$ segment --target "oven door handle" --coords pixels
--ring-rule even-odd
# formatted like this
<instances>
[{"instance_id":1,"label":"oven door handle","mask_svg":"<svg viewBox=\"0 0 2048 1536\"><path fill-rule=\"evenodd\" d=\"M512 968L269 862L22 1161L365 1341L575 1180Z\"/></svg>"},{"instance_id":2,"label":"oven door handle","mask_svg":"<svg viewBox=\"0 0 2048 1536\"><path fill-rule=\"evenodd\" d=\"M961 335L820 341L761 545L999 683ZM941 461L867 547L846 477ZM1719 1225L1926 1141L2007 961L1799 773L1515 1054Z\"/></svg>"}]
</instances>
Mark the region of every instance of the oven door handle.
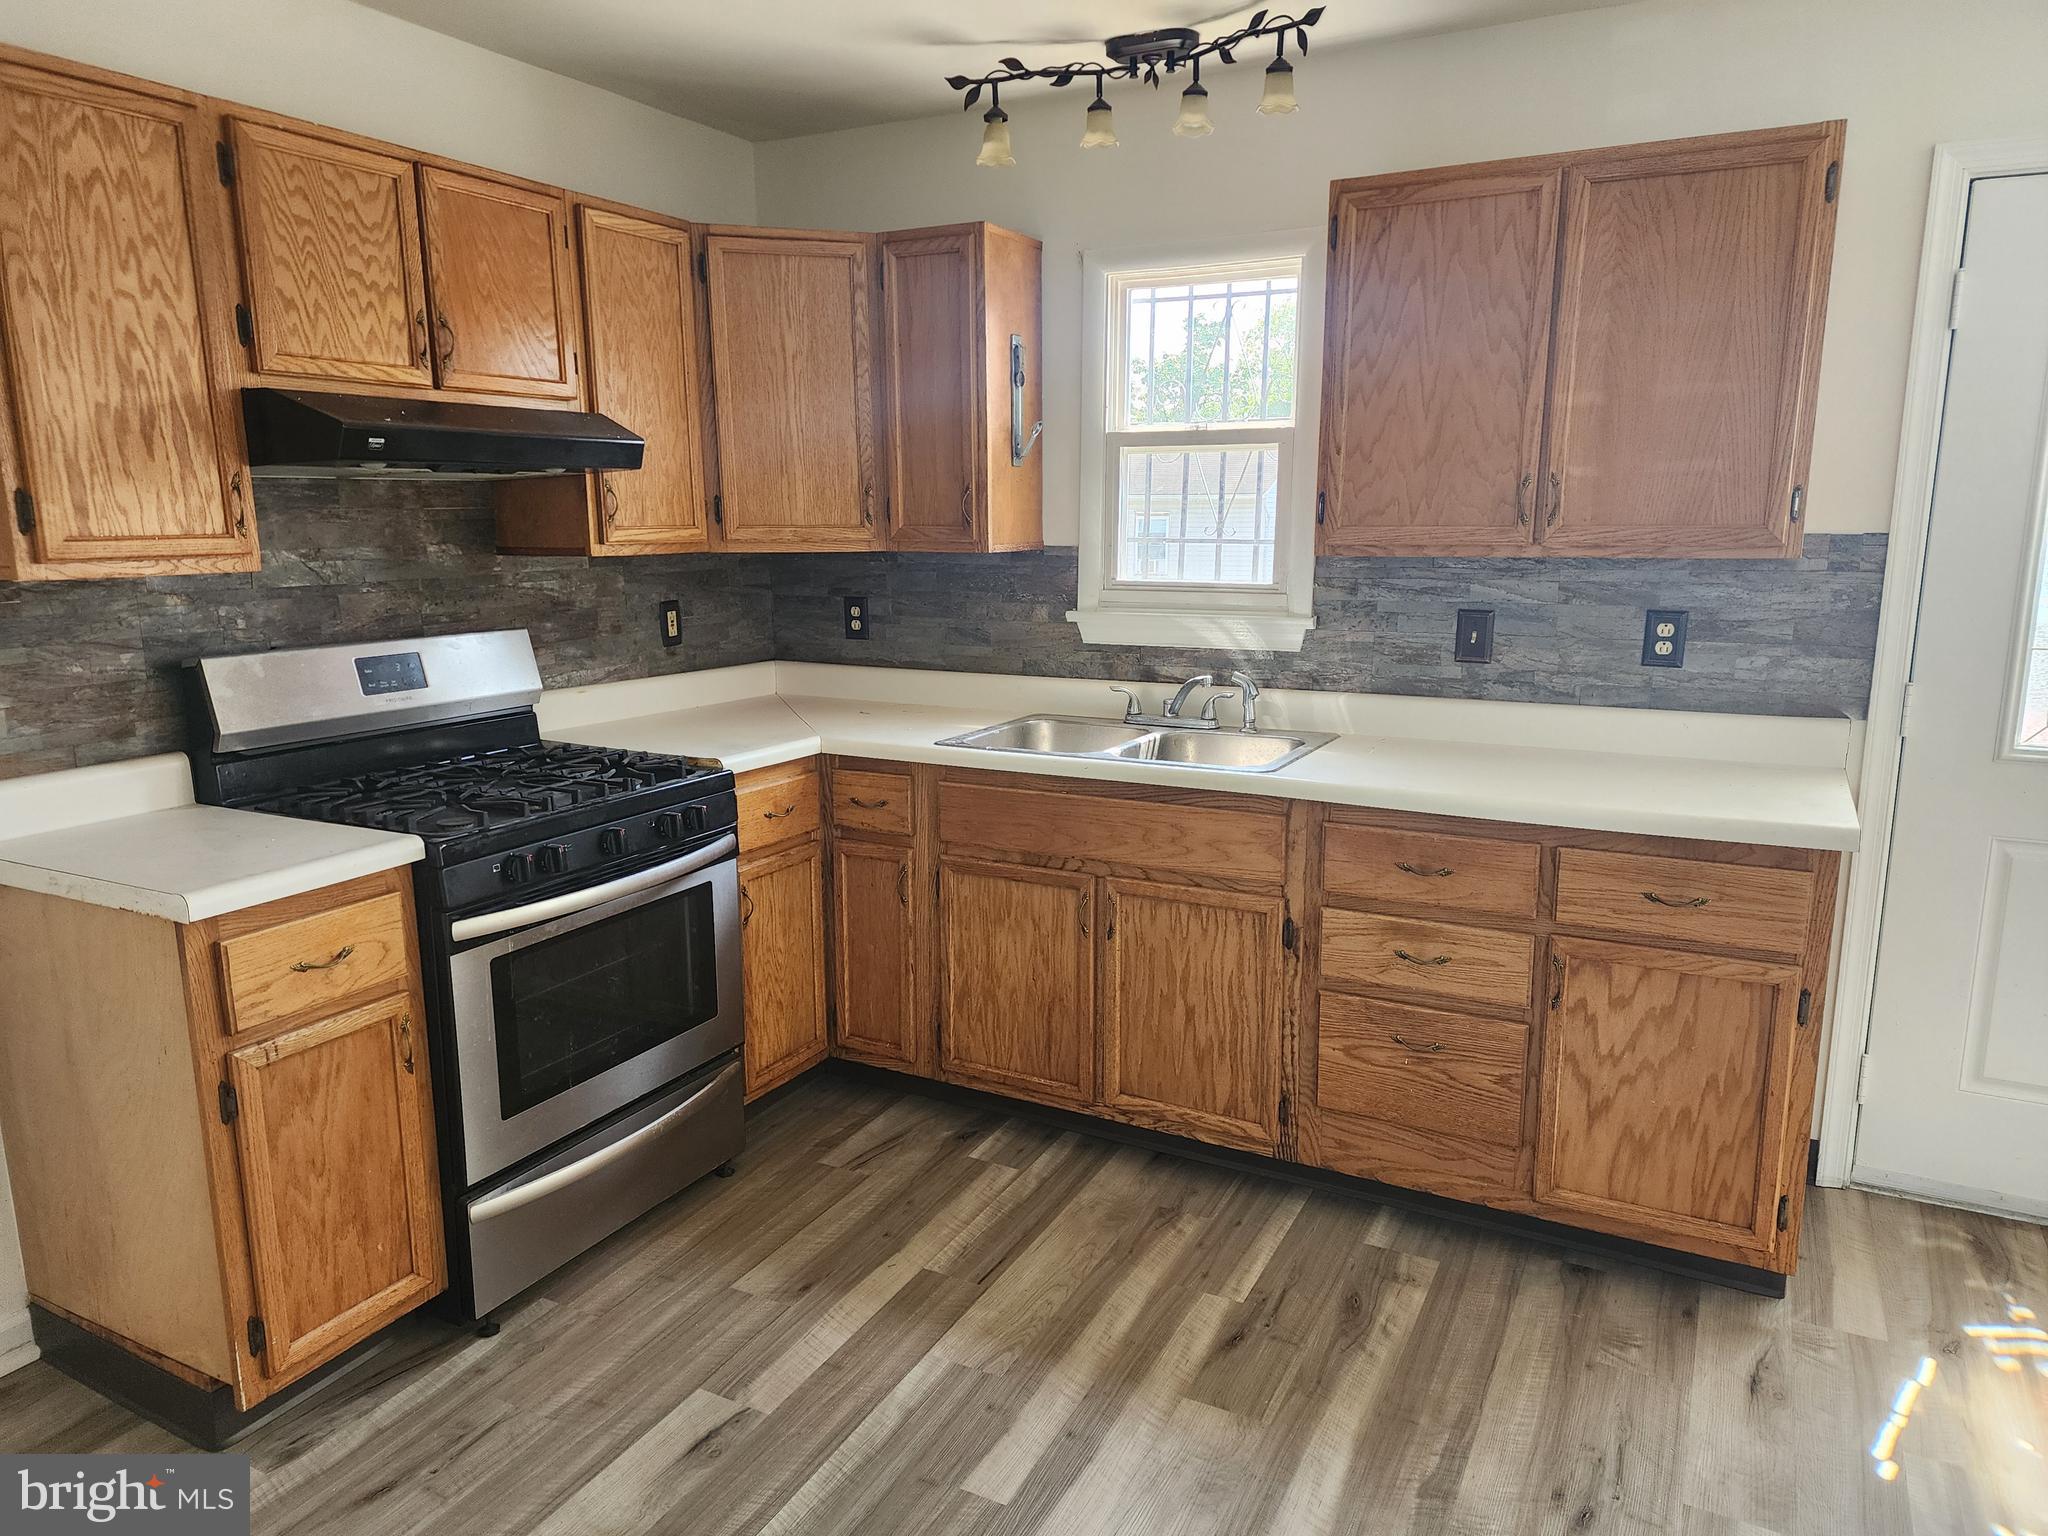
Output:
<instances>
[{"instance_id":1,"label":"oven door handle","mask_svg":"<svg viewBox=\"0 0 2048 1536\"><path fill-rule=\"evenodd\" d=\"M720 862L736 854L736 835L728 833L710 844L683 857L605 883L564 893L517 907L456 920L450 926L451 941L457 943L491 936L599 907L615 899L651 889Z\"/></svg>"},{"instance_id":2,"label":"oven door handle","mask_svg":"<svg viewBox=\"0 0 2048 1536\"><path fill-rule=\"evenodd\" d=\"M700 1108L705 1097L718 1086L723 1073L706 1080L696 1091L655 1119L584 1158L471 1203L467 1212L472 1227L511 1213L585 1179L632 1153L636 1148L657 1137Z\"/></svg>"}]
</instances>

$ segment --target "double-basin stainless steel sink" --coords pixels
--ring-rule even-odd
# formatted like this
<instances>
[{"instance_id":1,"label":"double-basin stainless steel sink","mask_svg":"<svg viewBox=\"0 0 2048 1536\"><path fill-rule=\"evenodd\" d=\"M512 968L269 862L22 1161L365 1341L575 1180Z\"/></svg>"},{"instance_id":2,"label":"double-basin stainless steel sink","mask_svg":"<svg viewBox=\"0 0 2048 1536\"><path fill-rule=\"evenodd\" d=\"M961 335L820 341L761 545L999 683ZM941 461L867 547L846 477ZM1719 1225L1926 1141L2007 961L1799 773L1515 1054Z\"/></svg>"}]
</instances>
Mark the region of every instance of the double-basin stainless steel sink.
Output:
<instances>
[{"instance_id":1,"label":"double-basin stainless steel sink","mask_svg":"<svg viewBox=\"0 0 2048 1536\"><path fill-rule=\"evenodd\" d=\"M1258 773L1275 771L1334 739L1330 734L1203 729L1192 726L1150 726L1076 716L1032 715L941 740L936 745L1054 757L1153 762L1175 766Z\"/></svg>"}]
</instances>

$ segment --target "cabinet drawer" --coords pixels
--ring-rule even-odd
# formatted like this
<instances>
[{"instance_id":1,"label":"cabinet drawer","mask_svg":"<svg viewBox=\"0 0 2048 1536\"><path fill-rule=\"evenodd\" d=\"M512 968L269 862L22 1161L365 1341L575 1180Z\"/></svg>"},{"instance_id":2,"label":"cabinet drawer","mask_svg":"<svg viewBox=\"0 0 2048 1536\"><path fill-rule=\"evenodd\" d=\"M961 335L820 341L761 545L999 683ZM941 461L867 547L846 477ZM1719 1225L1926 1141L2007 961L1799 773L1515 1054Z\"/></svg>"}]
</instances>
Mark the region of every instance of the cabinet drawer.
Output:
<instances>
[{"instance_id":1,"label":"cabinet drawer","mask_svg":"<svg viewBox=\"0 0 2048 1536\"><path fill-rule=\"evenodd\" d=\"M319 912L223 940L217 947L230 1031L240 1034L286 1018L337 1007L348 1001L411 987L405 902L397 893L389 893L330 910Z\"/></svg>"},{"instance_id":2,"label":"cabinet drawer","mask_svg":"<svg viewBox=\"0 0 2048 1536\"><path fill-rule=\"evenodd\" d=\"M832 782L832 815L835 828L895 836L911 835L911 780L906 774L844 769L834 771Z\"/></svg>"},{"instance_id":3,"label":"cabinet drawer","mask_svg":"<svg viewBox=\"0 0 2048 1536\"><path fill-rule=\"evenodd\" d=\"M1555 919L1560 926L1609 931L1623 936L1674 939L1705 945L1795 955L1805 947L1813 899L1813 874L1807 871L1566 848L1560 850Z\"/></svg>"},{"instance_id":4,"label":"cabinet drawer","mask_svg":"<svg viewBox=\"0 0 2048 1536\"><path fill-rule=\"evenodd\" d=\"M1465 1016L1326 992L1321 998L1317 1045L1317 1105L1321 1109L1508 1146L1520 1144L1528 1041L1527 1025Z\"/></svg>"},{"instance_id":5,"label":"cabinet drawer","mask_svg":"<svg viewBox=\"0 0 2048 1536\"><path fill-rule=\"evenodd\" d=\"M808 762L757 770L742 777L737 784L738 839L741 852L757 851L812 835L820 828L820 788L815 764Z\"/></svg>"},{"instance_id":6,"label":"cabinet drawer","mask_svg":"<svg viewBox=\"0 0 2048 1536\"><path fill-rule=\"evenodd\" d=\"M1365 987L1378 987L1503 1008L1525 1008L1529 1003L1534 942L1531 936L1327 908L1323 916L1322 973L1326 981Z\"/></svg>"},{"instance_id":7,"label":"cabinet drawer","mask_svg":"<svg viewBox=\"0 0 2048 1536\"><path fill-rule=\"evenodd\" d=\"M1327 894L1370 902L1429 906L1446 912L1532 918L1537 908L1540 847L1536 844L1338 823L1329 825L1324 833L1324 887Z\"/></svg>"}]
</instances>

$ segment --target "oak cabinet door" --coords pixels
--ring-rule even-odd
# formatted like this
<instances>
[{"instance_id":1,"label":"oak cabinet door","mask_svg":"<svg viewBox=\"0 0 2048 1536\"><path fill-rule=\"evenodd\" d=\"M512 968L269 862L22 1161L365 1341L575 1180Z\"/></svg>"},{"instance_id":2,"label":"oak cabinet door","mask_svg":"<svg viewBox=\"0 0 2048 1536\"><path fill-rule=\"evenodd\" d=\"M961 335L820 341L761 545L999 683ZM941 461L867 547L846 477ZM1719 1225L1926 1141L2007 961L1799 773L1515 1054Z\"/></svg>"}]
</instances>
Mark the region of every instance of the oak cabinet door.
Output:
<instances>
[{"instance_id":1,"label":"oak cabinet door","mask_svg":"<svg viewBox=\"0 0 2048 1536\"><path fill-rule=\"evenodd\" d=\"M1095 1101L1093 877L1071 872L948 858L941 865L941 1065L944 1076L1030 1098L1072 1105Z\"/></svg>"},{"instance_id":2,"label":"oak cabinet door","mask_svg":"<svg viewBox=\"0 0 2048 1536\"><path fill-rule=\"evenodd\" d=\"M235 199L252 326L251 367L257 373L426 386L432 381L415 169L412 162L309 133L238 120L228 125L235 154Z\"/></svg>"},{"instance_id":3,"label":"oak cabinet door","mask_svg":"<svg viewBox=\"0 0 2048 1536\"><path fill-rule=\"evenodd\" d=\"M721 541L729 549L819 550L876 547L868 244L864 239L714 233L705 238L719 470Z\"/></svg>"},{"instance_id":4,"label":"oak cabinet door","mask_svg":"<svg viewBox=\"0 0 2048 1536\"><path fill-rule=\"evenodd\" d=\"M916 948L912 882L912 849L902 846L841 839L835 843L833 873L836 1046L843 1055L915 1069L923 1055L915 1003Z\"/></svg>"},{"instance_id":5,"label":"oak cabinet door","mask_svg":"<svg viewBox=\"0 0 2048 1536\"><path fill-rule=\"evenodd\" d=\"M1404 180L1389 178L1338 190L1333 201L1336 245L1329 262L1322 438L1320 552L1331 554L1531 554L1553 291L1559 176L1553 171Z\"/></svg>"},{"instance_id":6,"label":"oak cabinet door","mask_svg":"<svg viewBox=\"0 0 2048 1536\"><path fill-rule=\"evenodd\" d=\"M592 408L640 434L647 445L640 470L599 474L597 489L601 544L657 552L703 549L707 543L698 370L699 338L689 231L585 205L580 211Z\"/></svg>"},{"instance_id":7,"label":"oak cabinet door","mask_svg":"<svg viewBox=\"0 0 2048 1536\"><path fill-rule=\"evenodd\" d=\"M1105 882L1102 1104L1120 1114L1167 1131L1268 1153L1276 1149L1281 1048L1280 1003L1284 985L1281 899L1113 879Z\"/></svg>"},{"instance_id":8,"label":"oak cabinet door","mask_svg":"<svg viewBox=\"0 0 2048 1536\"><path fill-rule=\"evenodd\" d=\"M788 1080L823 1058L827 1049L822 849L816 840L744 861L740 869L744 1022L745 1095L750 1099Z\"/></svg>"},{"instance_id":9,"label":"oak cabinet door","mask_svg":"<svg viewBox=\"0 0 2048 1536\"><path fill-rule=\"evenodd\" d=\"M574 283L567 237L567 208L562 194L424 165L420 171L436 382L445 389L571 400L580 395L573 357Z\"/></svg>"},{"instance_id":10,"label":"oak cabinet door","mask_svg":"<svg viewBox=\"0 0 2048 1536\"><path fill-rule=\"evenodd\" d=\"M978 244L971 230L924 237L886 237L881 241L884 387L887 412L888 538L893 548L928 550L970 549L979 546L976 426L981 417L982 361L977 322L980 286Z\"/></svg>"},{"instance_id":11,"label":"oak cabinet door","mask_svg":"<svg viewBox=\"0 0 2048 1536\"><path fill-rule=\"evenodd\" d=\"M152 562L167 570L253 568L256 558L239 409L228 374L233 302L223 291L224 231L204 179L212 175L213 142L199 109L186 100L134 92L17 65L0 64L0 364L7 372L0 403L12 415L12 432L0 421L0 474L9 495L5 566L16 576L98 574L99 563L128 562L117 574L144 574Z\"/></svg>"},{"instance_id":12,"label":"oak cabinet door","mask_svg":"<svg viewBox=\"0 0 2048 1536\"><path fill-rule=\"evenodd\" d=\"M1765 1256L1774 1244L1800 979L1797 967L1561 936L1551 941L1550 1007L1545 1024L1535 1191L1538 1202L1626 1235L1719 1243Z\"/></svg>"},{"instance_id":13,"label":"oak cabinet door","mask_svg":"<svg viewBox=\"0 0 2048 1536\"><path fill-rule=\"evenodd\" d=\"M1837 125L1754 135L1705 149L1585 157L1567 170L1542 539L1549 553L1563 554L1755 557L1796 553L1800 540L1792 499L1806 473L1835 208L1826 194L1842 143Z\"/></svg>"},{"instance_id":14,"label":"oak cabinet door","mask_svg":"<svg viewBox=\"0 0 2048 1536\"><path fill-rule=\"evenodd\" d=\"M396 995L229 1053L228 1069L238 1108L234 1124L255 1297L263 1327L262 1369L266 1377L292 1376L352 1345L443 1288L444 1267L424 1038L410 998Z\"/></svg>"}]
</instances>

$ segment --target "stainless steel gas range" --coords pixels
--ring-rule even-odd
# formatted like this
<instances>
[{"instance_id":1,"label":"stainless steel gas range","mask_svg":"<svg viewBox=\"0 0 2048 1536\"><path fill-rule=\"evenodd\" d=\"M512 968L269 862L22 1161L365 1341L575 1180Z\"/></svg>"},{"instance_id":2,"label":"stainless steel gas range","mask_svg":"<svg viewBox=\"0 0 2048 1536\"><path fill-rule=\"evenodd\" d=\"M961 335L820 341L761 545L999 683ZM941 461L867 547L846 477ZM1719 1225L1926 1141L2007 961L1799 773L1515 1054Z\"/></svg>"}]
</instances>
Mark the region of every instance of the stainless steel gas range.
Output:
<instances>
[{"instance_id":1,"label":"stainless steel gas range","mask_svg":"<svg viewBox=\"0 0 2048 1536\"><path fill-rule=\"evenodd\" d=\"M416 834L428 852L415 871L454 1306L473 1320L738 1152L742 1143L741 994L733 776L669 756L542 741L533 707L542 688L526 632L506 631L207 658L192 667L193 773L199 799L232 807Z\"/></svg>"}]
</instances>

